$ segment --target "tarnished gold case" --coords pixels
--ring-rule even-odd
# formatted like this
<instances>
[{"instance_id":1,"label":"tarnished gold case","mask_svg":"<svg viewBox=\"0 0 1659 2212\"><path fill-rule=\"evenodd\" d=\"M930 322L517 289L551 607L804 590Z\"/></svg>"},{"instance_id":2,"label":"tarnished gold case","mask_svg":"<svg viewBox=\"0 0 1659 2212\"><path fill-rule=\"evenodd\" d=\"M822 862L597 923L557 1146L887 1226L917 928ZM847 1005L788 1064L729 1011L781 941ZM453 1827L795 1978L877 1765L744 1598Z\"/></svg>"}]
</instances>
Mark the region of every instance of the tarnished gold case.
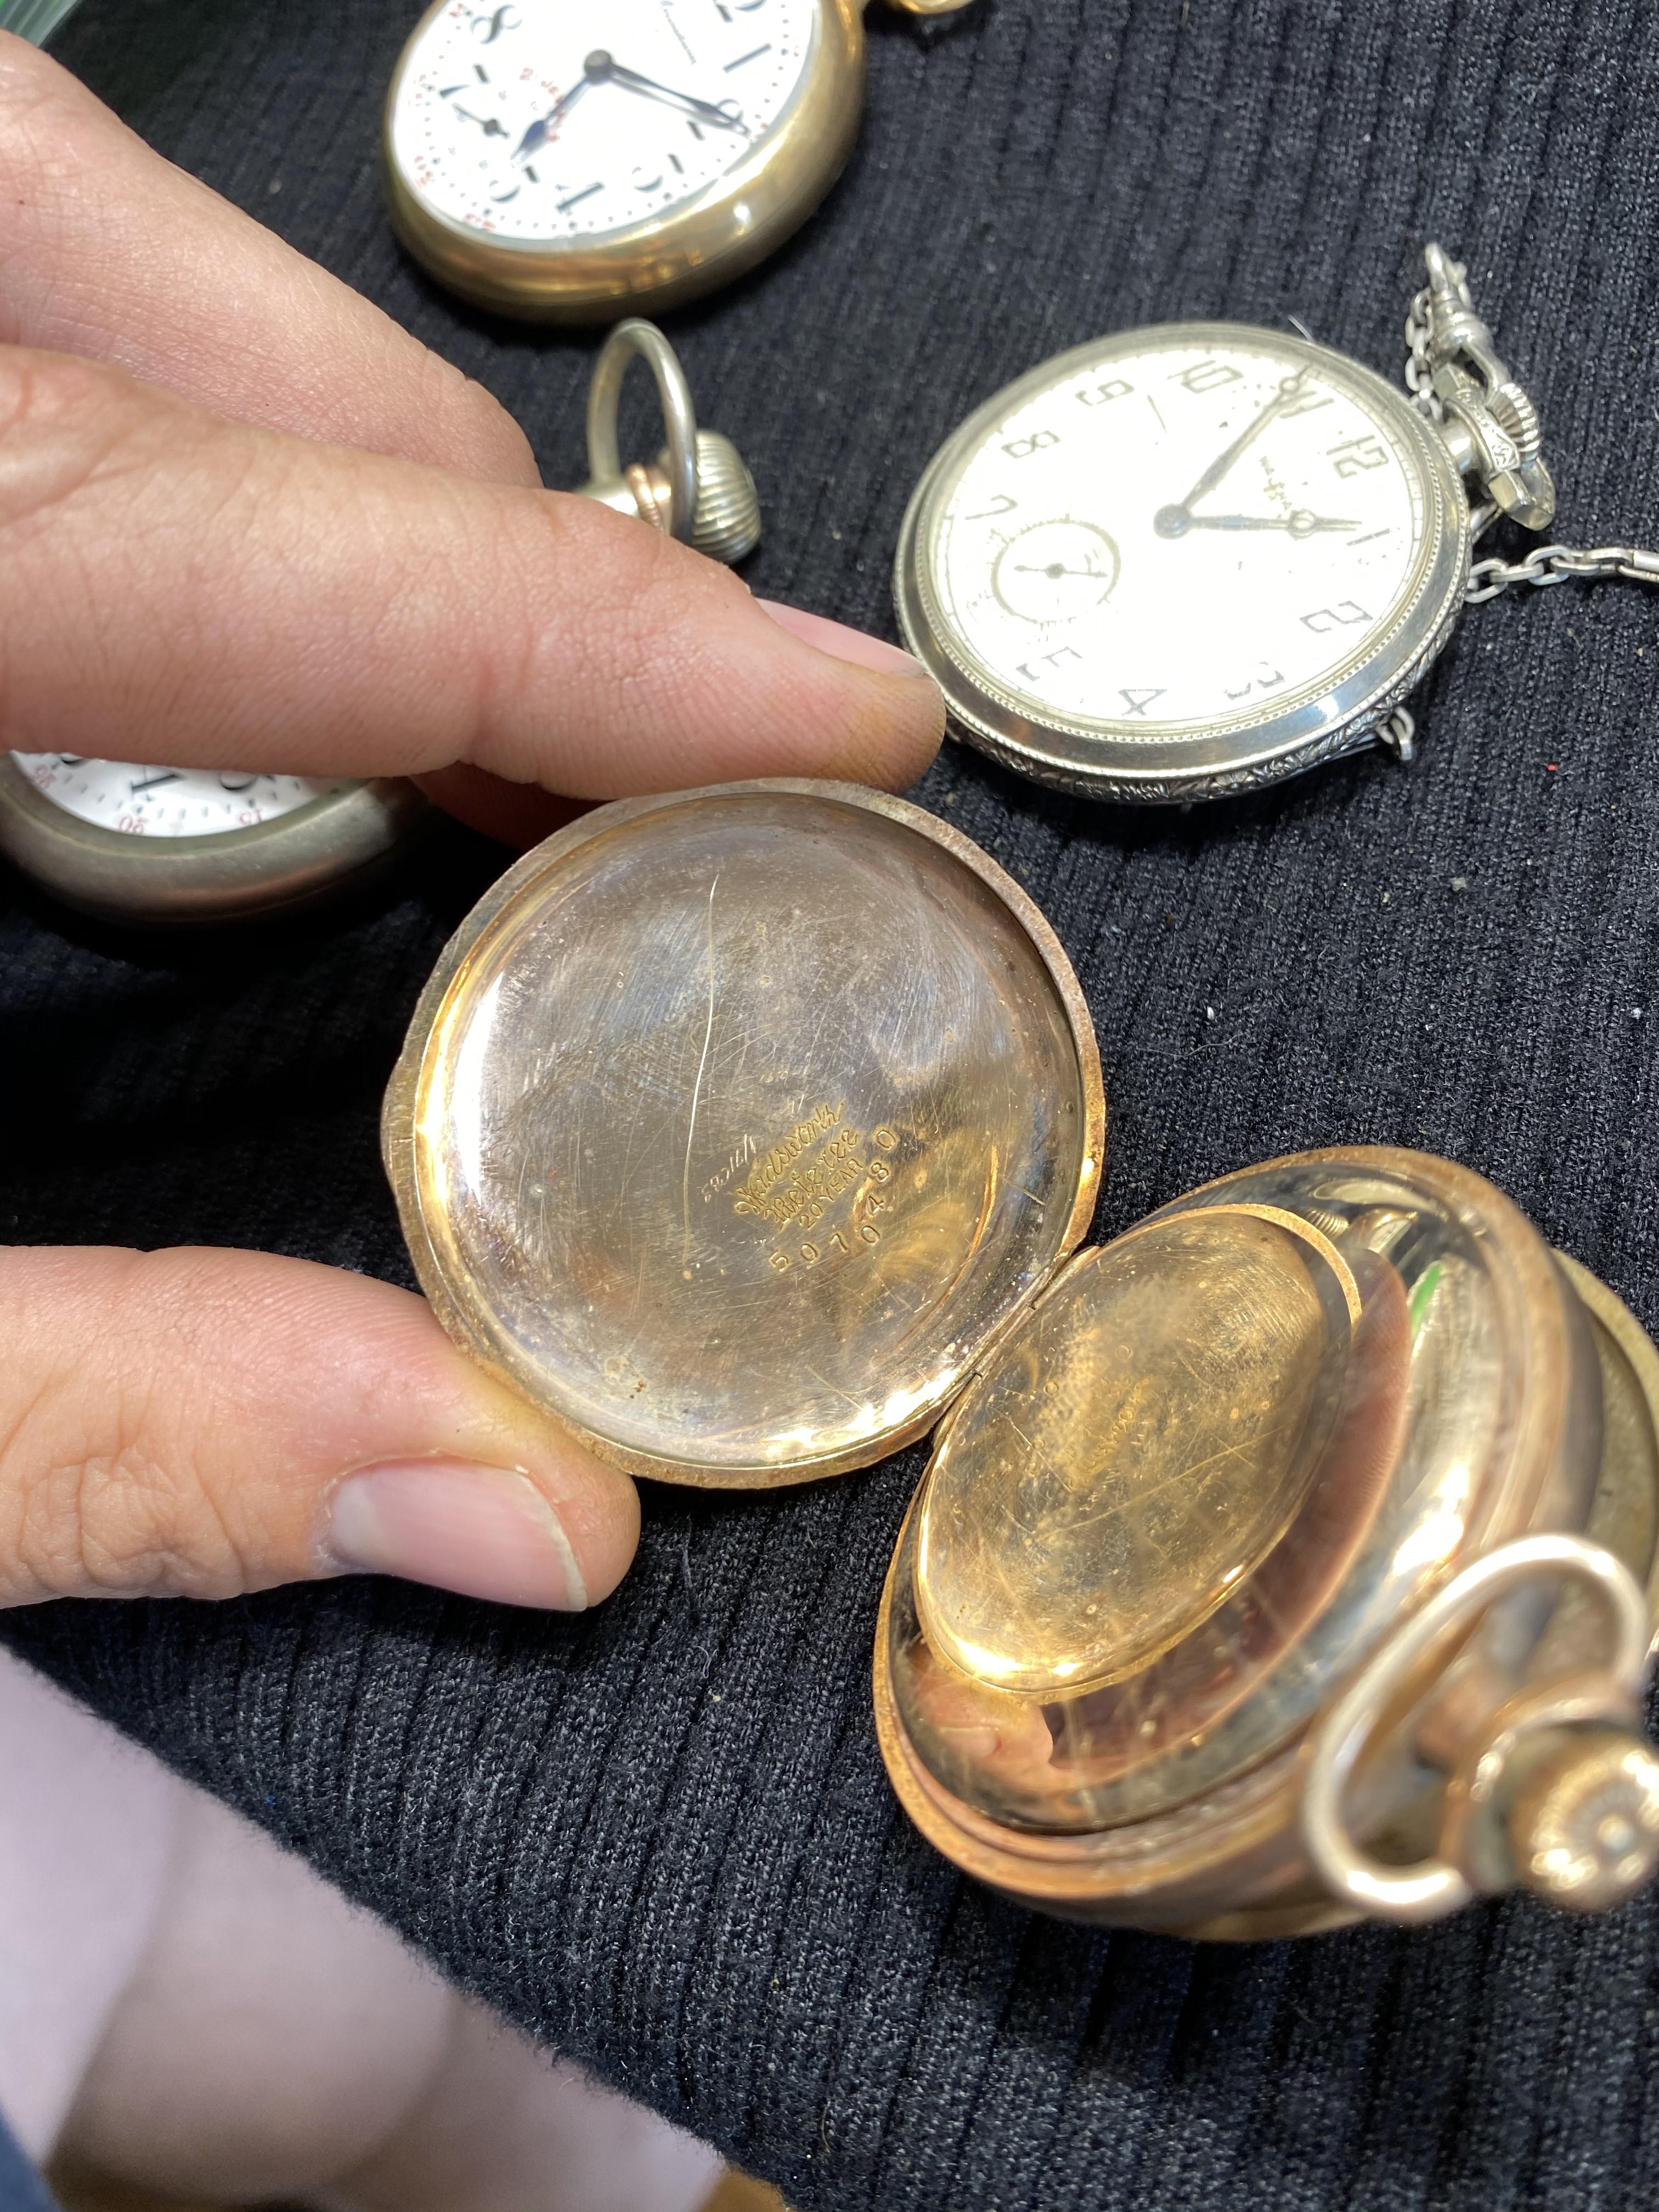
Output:
<instances>
[{"instance_id":1,"label":"tarnished gold case","mask_svg":"<svg viewBox=\"0 0 1659 2212\"><path fill-rule=\"evenodd\" d=\"M1627 1896L1659 1862L1659 1759L1640 1731L1659 1541L1659 1354L1611 1292L1547 1244L1494 1186L1456 1164L1400 1148L1334 1148L1243 1168L1081 1253L1101 1176L1106 1109L1092 1026L1066 955L1030 900L971 842L915 806L849 786L777 780L617 803L592 812L517 862L457 932L422 999L385 1103L384 1152L421 1284L455 1340L622 1468L670 1482L762 1490L857 1469L938 1426L931 1459L890 1566L874 1658L881 1751L905 1809L941 1851L1011 1895L1061 1914L1220 1936L1304 1932L1367 1914L1410 1922L1518 1883L1583 1911Z\"/></svg>"}]
</instances>

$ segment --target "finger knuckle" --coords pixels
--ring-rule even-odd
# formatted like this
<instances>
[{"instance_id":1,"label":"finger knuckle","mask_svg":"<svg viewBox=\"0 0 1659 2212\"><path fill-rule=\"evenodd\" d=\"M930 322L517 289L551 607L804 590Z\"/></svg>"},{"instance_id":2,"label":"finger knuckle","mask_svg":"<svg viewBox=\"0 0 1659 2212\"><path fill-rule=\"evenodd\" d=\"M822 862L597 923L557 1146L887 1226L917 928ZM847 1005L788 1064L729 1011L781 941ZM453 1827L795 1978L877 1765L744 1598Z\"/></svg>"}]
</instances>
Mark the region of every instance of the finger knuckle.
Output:
<instances>
[{"instance_id":1,"label":"finger knuckle","mask_svg":"<svg viewBox=\"0 0 1659 2212\"><path fill-rule=\"evenodd\" d=\"M58 509L108 468L113 458L132 438L137 425L125 377L70 356L9 347L0 349L0 529L18 530Z\"/></svg>"},{"instance_id":2,"label":"finger knuckle","mask_svg":"<svg viewBox=\"0 0 1659 2212\"><path fill-rule=\"evenodd\" d=\"M167 1340L170 1317L189 1310L189 1270L166 1264L172 1255L132 1255L129 1265L106 1267L100 1291L76 1300L80 1341L58 1347L57 1357L36 1359L40 1378L0 1432L0 1494L10 1522L9 1541L0 1547L0 1579L13 1601L58 1594L227 1594L244 1586L242 1564L196 1464L190 1436L161 1364L125 1359L124 1346Z\"/></svg>"}]
</instances>

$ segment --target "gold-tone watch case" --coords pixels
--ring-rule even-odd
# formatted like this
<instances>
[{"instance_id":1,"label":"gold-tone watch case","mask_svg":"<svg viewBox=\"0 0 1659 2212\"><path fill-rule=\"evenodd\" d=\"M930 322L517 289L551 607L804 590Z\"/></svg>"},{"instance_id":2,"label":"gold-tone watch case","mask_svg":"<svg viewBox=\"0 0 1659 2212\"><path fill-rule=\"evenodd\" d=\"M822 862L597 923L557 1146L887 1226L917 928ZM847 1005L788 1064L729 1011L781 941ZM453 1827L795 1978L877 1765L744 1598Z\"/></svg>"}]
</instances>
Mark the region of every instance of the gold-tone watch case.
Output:
<instances>
[{"instance_id":1,"label":"gold-tone watch case","mask_svg":"<svg viewBox=\"0 0 1659 2212\"><path fill-rule=\"evenodd\" d=\"M1071 1261L997 1346L944 1420L890 1565L877 1632L873 1682L878 1739L891 1782L909 1817L939 1850L992 1887L1063 1917L1230 1939L1311 1932L1362 1917L1316 1878L1302 1826L1310 1746L1338 1689L1462 1567L1532 1530L1575 1530L1618 1559L1659 1611L1659 1353L1623 1304L1583 1267L1557 1255L1484 1178L1430 1156L1383 1148L1338 1148L1239 1171ZM1597 1664L1594 1609L1532 1591L1438 1652L1382 1713L1351 1790L1354 1820L1397 1858L1427 1856L1449 1769L1517 1685L1583 1679ZM1496 1340L1516 1354L1505 1367L1467 1320L1448 1330L1446 1353L1413 1371L1423 1307L1326 1221L1246 1200L1286 1170L1415 1190L1468 1228L1467 1250L1492 1267ZM1353 1374L1356 1345L1372 1367L1333 1418L1291 1423L1313 1446L1297 1460L1275 1430L1294 1351L1312 1330ZM1294 1237L1333 1296L1291 1317L1258 1263L1268 1237ZM1485 1405L1456 1403L1468 1364L1484 1370ZM1115 1304L1091 1279L1131 1278ZM1081 1394L1073 1386L1079 1343L1091 1364ZM1270 1387L1253 1402L1265 1357Z\"/></svg>"},{"instance_id":2,"label":"gold-tone watch case","mask_svg":"<svg viewBox=\"0 0 1659 2212\"><path fill-rule=\"evenodd\" d=\"M391 82L382 126L383 166L393 225L404 245L439 280L474 305L516 319L565 325L609 322L626 313L656 313L684 303L748 270L781 246L819 205L844 167L856 138L865 94L865 38L860 0L820 0L817 27L805 72L788 106L750 154L712 185L667 213L589 240L562 244L489 236L432 208L404 174L393 148L393 121L402 87L428 23L443 12L450 0L434 0L406 44Z\"/></svg>"},{"instance_id":3,"label":"gold-tone watch case","mask_svg":"<svg viewBox=\"0 0 1659 2212\"><path fill-rule=\"evenodd\" d=\"M520 860L466 918L423 991L384 1103L383 1153L421 1285L447 1331L483 1364L629 1473L706 1487L776 1487L862 1468L927 1432L985 1352L1079 1241L1094 1211L1106 1116L1094 1030L1066 956L1036 906L980 848L920 808L852 785L773 779L605 805Z\"/></svg>"},{"instance_id":4,"label":"gold-tone watch case","mask_svg":"<svg viewBox=\"0 0 1659 2212\"><path fill-rule=\"evenodd\" d=\"M911 805L854 787L781 778L615 803L575 822L509 869L455 933L418 1005L384 1105L383 1152L421 1285L455 1341L623 1469L673 1483L760 1491L849 1472L937 1430L883 1595L873 1677L878 1741L899 1799L925 1837L973 1875L1061 1916L1227 1937L1304 1932L1358 1917L1372 1885L1411 1893L1376 1850L1429 1868L1449 1899L1551 1872L1608 1790L1626 1791L1641 1844L1601 1867L1594 1832L1573 1861L1579 1899L1626 1893L1637 1856L1659 1863L1659 1759L1631 1731L1659 1584L1659 1354L1611 1291L1561 1257L1491 1183L1454 1164L1399 1148L1336 1148L1246 1167L1164 1207L1109 1244L1079 1250L1099 1187L1106 1111L1092 1025L1064 951L1030 898L971 841ZM1495 1729L1530 1772L1537 1840L1498 1832L1508 1803L1476 1753ZM1370 1679L1358 1764L1330 1733ZM1612 1662L1594 1594L1613 1586L1625 1626ZM1418 1651L1413 1625L1452 1605L1455 1625ZM1498 1562L1502 1590L1466 1606L1462 1589Z\"/></svg>"}]
</instances>

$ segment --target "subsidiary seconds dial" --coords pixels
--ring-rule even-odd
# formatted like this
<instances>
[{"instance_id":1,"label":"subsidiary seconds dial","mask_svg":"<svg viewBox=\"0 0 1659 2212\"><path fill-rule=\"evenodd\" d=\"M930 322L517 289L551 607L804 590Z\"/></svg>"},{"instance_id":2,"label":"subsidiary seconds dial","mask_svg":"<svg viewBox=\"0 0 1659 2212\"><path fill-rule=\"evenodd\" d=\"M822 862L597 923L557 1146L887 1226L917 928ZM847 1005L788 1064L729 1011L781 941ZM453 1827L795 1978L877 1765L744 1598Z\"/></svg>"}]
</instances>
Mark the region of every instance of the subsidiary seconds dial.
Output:
<instances>
[{"instance_id":1,"label":"subsidiary seconds dial","mask_svg":"<svg viewBox=\"0 0 1659 2212\"><path fill-rule=\"evenodd\" d=\"M935 458L907 515L896 581L906 637L944 684L957 732L1046 780L1121 796L1182 798L1272 779L1367 734L1443 636L1468 566L1467 502L1447 450L1406 400L1357 363L1297 339L1232 325L1171 325L1125 334L1052 362L988 403Z\"/></svg>"}]
</instances>

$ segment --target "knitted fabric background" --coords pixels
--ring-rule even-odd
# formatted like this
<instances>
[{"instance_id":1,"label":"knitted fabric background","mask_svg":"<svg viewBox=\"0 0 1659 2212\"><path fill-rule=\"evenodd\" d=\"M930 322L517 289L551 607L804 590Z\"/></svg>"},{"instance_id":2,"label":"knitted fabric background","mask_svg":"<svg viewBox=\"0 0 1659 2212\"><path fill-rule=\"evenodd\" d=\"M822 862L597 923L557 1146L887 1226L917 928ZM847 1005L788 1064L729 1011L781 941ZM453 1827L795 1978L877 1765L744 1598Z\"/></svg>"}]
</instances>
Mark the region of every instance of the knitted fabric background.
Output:
<instances>
[{"instance_id":1,"label":"knitted fabric background","mask_svg":"<svg viewBox=\"0 0 1659 2212\"><path fill-rule=\"evenodd\" d=\"M6 1638L174 1765L265 1826L507 2014L780 2183L804 2212L1180 2206L1188 2212L1650 2206L1659 2147L1659 1907L1651 1899L1583 1924L1512 1900L1435 1927L1237 1951L1046 1924L958 1879L897 1816L872 1734L869 1649L880 1582L921 1451L860 1477L755 1501L649 1492L638 1566L593 1617L568 1623L363 1579L226 1604L62 1605L5 1616ZM927 27L871 12L871 98L860 151L824 212L742 287L670 320L705 416L743 444L767 506L756 588L892 635L888 568L906 495L938 441L985 395L1046 355L1106 329L1179 317L1289 318L1394 377L1426 237L1467 258L1480 305L1542 409L1570 543L1658 536L1659 11L1650 0L987 0ZM1486 1173L1658 1327L1659 603L1634 586L1566 586L1473 610L1420 700L1419 765L1371 754L1242 805L1143 815L1046 796L951 748L918 795L983 844L1041 902L1075 961L1098 1029L1113 1117L1098 1237L1208 1176L1279 1151L1352 1140L1425 1146ZM447 933L502 856L453 831L373 909L233 943L149 947L74 923L10 878L0 884L1 1232L18 1240L244 1243L411 1280L376 1157L376 1104L408 1011ZM531 431L550 483L574 483L591 342L491 325L429 288L393 246L377 178L378 107L416 0L87 0L56 50L155 143L373 298L497 393Z\"/></svg>"}]
</instances>

